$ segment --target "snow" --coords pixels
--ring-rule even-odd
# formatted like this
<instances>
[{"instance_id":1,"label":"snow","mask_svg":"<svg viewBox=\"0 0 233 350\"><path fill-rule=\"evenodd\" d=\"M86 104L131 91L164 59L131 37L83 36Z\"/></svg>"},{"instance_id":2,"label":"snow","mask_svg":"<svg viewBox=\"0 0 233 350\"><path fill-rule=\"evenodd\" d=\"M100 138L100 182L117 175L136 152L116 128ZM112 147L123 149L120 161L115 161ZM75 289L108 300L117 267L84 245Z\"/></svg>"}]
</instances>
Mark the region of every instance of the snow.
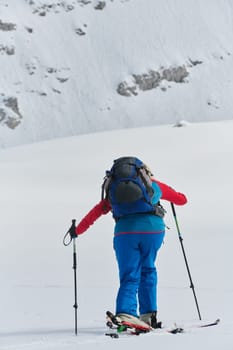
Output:
<instances>
[{"instance_id":1,"label":"snow","mask_svg":"<svg viewBox=\"0 0 233 350\"><path fill-rule=\"evenodd\" d=\"M231 350L233 341L232 300L233 295L232 268L232 185L233 121L189 124L176 128L171 125L137 128L84 135L11 148L0 151L0 199L1 211L0 230L1 234L0 257L1 284L0 289L0 350L44 350L55 349L70 350L80 348L91 350L98 348L133 348L137 349L157 347L161 349L218 349ZM112 160L123 155L135 155L144 160L154 172L156 177L188 195L189 203L183 207L176 207L177 215L203 320L210 321L221 318L219 326L206 329L190 329L187 333L178 335L152 333L135 337L123 337L117 340L105 336L105 313L107 309L113 310L118 284L118 274L112 244L113 221L110 215L102 217L83 235L77 239L78 309L78 337L74 335L74 303L72 257L72 246L63 247L62 240L73 218L80 219L100 199L100 188L105 170L111 166ZM160 252L157 263L159 274L159 317L165 325L172 326L175 322L180 326L198 323L198 317L181 250L174 221L169 203L163 202L167 212L166 223L170 228L167 232L165 242Z\"/></svg>"},{"instance_id":2,"label":"snow","mask_svg":"<svg viewBox=\"0 0 233 350\"><path fill-rule=\"evenodd\" d=\"M0 147L2 148L56 138L108 130L173 123L182 120L193 122L224 120L232 120L233 59L232 24L233 5L231 1L207 0L148 1L132 0L105 0L106 6L101 10L94 9L99 1L63 0L0 0L0 19L2 23L11 23L14 27L7 31L0 30ZM137 96L126 97L117 94L117 87L122 82L132 81L132 75L145 74L152 70L160 71L162 66L166 69L179 66L185 66L189 74L183 83L179 83L163 81L157 88L145 91L139 91ZM17 98L18 114L6 106L3 100L11 97ZM7 54L2 48L14 49L14 54Z\"/></svg>"},{"instance_id":3,"label":"snow","mask_svg":"<svg viewBox=\"0 0 233 350\"><path fill-rule=\"evenodd\" d=\"M232 21L233 5L231 1L171 0L106 0L103 10L96 10L97 0L0 0L0 205L1 211L0 230L1 234L0 257L0 350L72 350L81 347L88 350L122 347L139 349L143 347L180 350L217 349L232 350L233 337L232 304L233 291L232 272L232 179L233 127L232 118L233 62ZM176 209L203 321L222 320L217 327L205 329L188 329L187 333L177 335L152 333L138 337L123 337L117 340L105 337L105 310L114 310L118 283L118 273L112 243L113 220L110 215L103 217L85 234L77 239L78 269L78 337L74 335L74 305L72 246L63 247L62 240L74 217L78 222L99 199L105 170L111 166L112 160L124 155L135 155L149 165L157 178L187 195L190 203ZM170 206L165 201L167 233L157 261L159 276L159 317L166 326L198 324L198 317ZM125 97L117 93L118 85L124 82L133 88L135 83L134 75L146 75L182 66L189 73L182 83L162 79L156 88L143 91L137 85L131 96Z\"/></svg>"}]
</instances>

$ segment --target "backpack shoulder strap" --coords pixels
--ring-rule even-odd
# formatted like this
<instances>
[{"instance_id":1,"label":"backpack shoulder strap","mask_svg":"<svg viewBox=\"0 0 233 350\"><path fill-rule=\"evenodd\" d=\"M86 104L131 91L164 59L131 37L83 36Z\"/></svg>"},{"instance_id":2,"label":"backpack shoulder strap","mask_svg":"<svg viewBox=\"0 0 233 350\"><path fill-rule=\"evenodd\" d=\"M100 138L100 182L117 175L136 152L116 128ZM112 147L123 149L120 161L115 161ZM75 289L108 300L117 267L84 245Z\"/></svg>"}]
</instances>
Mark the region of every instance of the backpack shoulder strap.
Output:
<instances>
[{"instance_id":1,"label":"backpack shoulder strap","mask_svg":"<svg viewBox=\"0 0 233 350\"><path fill-rule=\"evenodd\" d=\"M139 170L139 175L142 181L145 186L148 193L150 197L152 197L154 193L154 190L152 186L152 182L151 179L146 170L144 167L141 167Z\"/></svg>"},{"instance_id":2,"label":"backpack shoulder strap","mask_svg":"<svg viewBox=\"0 0 233 350\"><path fill-rule=\"evenodd\" d=\"M112 179L112 171L110 170L111 171L106 171L106 175L105 175L103 183L101 187L102 188L101 191L101 198L102 200L108 197L109 186Z\"/></svg>"}]
</instances>

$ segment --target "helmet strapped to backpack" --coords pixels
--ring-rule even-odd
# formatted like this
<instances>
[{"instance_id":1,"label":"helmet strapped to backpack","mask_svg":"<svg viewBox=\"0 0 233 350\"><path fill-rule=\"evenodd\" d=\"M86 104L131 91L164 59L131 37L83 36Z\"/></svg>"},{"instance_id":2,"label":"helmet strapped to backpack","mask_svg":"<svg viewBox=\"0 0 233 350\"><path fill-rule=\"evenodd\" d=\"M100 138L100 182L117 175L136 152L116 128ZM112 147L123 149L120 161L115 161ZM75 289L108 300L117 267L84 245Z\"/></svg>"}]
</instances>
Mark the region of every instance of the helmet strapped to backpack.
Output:
<instances>
[{"instance_id":1,"label":"helmet strapped to backpack","mask_svg":"<svg viewBox=\"0 0 233 350\"><path fill-rule=\"evenodd\" d=\"M160 199L161 193L160 189L158 187L157 202L152 204L152 196L154 199L155 193L154 189L152 186L151 175L147 170L143 162L135 157L122 157L114 161L114 164L110 170L106 171L106 175L102 187L102 198L107 198L111 205L114 219L118 219L123 216L131 214L142 213L155 213L156 205Z\"/></svg>"}]
</instances>

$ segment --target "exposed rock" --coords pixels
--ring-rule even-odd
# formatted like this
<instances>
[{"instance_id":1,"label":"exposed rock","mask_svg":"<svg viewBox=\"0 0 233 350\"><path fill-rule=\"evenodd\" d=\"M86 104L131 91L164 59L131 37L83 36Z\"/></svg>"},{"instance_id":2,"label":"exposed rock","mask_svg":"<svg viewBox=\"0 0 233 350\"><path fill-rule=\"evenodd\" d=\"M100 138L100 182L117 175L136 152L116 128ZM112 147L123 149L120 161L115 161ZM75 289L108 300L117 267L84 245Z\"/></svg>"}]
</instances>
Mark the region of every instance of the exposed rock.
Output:
<instances>
[{"instance_id":1,"label":"exposed rock","mask_svg":"<svg viewBox=\"0 0 233 350\"><path fill-rule=\"evenodd\" d=\"M61 83L63 83L69 80L69 78L67 78L57 77L57 80Z\"/></svg>"},{"instance_id":2,"label":"exposed rock","mask_svg":"<svg viewBox=\"0 0 233 350\"><path fill-rule=\"evenodd\" d=\"M104 1L99 1L95 7L93 7L97 10L103 10L105 8L106 4L106 2Z\"/></svg>"},{"instance_id":3,"label":"exposed rock","mask_svg":"<svg viewBox=\"0 0 233 350\"><path fill-rule=\"evenodd\" d=\"M208 99L207 102L208 106L212 107L216 109L219 109L220 107L218 103L214 100L210 99Z\"/></svg>"},{"instance_id":4,"label":"exposed rock","mask_svg":"<svg viewBox=\"0 0 233 350\"><path fill-rule=\"evenodd\" d=\"M150 72L145 74L139 75L133 75L135 82L138 86L140 90L144 90L143 91L152 89L157 87L159 84L161 80L161 76L160 73L152 70Z\"/></svg>"},{"instance_id":5,"label":"exposed rock","mask_svg":"<svg viewBox=\"0 0 233 350\"><path fill-rule=\"evenodd\" d=\"M14 129L20 124L20 120L16 118L12 117L9 116L5 122L5 123L10 129Z\"/></svg>"},{"instance_id":6,"label":"exposed rock","mask_svg":"<svg viewBox=\"0 0 233 350\"><path fill-rule=\"evenodd\" d=\"M33 7L33 14L37 14L42 17L47 15L47 13L51 12L51 11L55 13L60 13L61 11L62 10L67 12L71 11L75 9L74 1L68 1L62 0L52 3L48 3L48 4L45 2L41 4L36 5L34 1L29 0L25 0L27 1L29 5Z\"/></svg>"},{"instance_id":7,"label":"exposed rock","mask_svg":"<svg viewBox=\"0 0 233 350\"><path fill-rule=\"evenodd\" d=\"M52 87L52 91L56 93L61 94L61 91L57 89L53 88Z\"/></svg>"},{"instance_id":8,"label":"exposed rock","mask_svg":"<svg viewBox=\"0 0 233 350\"><path fill-rule=\"evenodd\" d=\"M82 5L86 5L92 2L89 0L78 0L78 4L79 3Z\"/></svg>"},{"instance_id":9,"label":"exposed rock","mask_svg":"<svg viewBox=\"0 0 233 350\"><path fill-rule=\"evenodd\" d=\"M192 66L195 66L203 63L203 61L198 60L194 60L190 58L189 59L189 60Z\"/></svg>"},{"instance_id":10,"label":"exposed rock","mask_svg":"<svg viewBox=\"0 0 233 350\"><path fill-rule=\"evenodd\" d=\"M190 124L188 121L184 120L179 120L181 121L177 121L174 125L174 127L183 127L191 125Z\"/></svg>"},{"instance_id":11,"label":"exposed rock","mask_svg":"<svg viewBox=\"0 0 233 350\"><path fill-rule=\"evenodd\" d=\"M11 129L15 129L20 123L22 118L22 116L19 110L18 103L18 101L16 97L3 97L5 98L1 98L0 103L1 104L0 111L0 122L5 124L6 125Z\"/></svg>"},{"instance_id":12,"label":"exposed rock","mask_svg":"<svg viewBox=\"0 0 233 350\"><path fill-rule=\"evenodd\" d=\"M0 45L0 52L1 54L14 55L15 53L15 47L13 46Z\"/></svg>"},{"instance_id":13,"label":"exposed rock","mask_svg":"<svg viewBox=\"0 0 233 350\"><path fill-rule=\"evenodd\" d=\"M127 82L123 81L125 82L120 83L118 86L117 91L120 95L124 96L129 97L133 95L136 96L138 94L136 90L137 90L137 89L136 85L130 86L129 86Z\"/></svg>"},{"instance_id":14,"label":"exposed rock","mask_svg":"<svg viewBox=\"0 0 233 350\"><path fill-rule=\"evenodd\" d=\"M0 30L3 31L12 31L16 30L16 24L4 22L3 23L0 19Z\"/></svg>"},{"instance_id":15,"label":"exposed rock","mask_svg":"<svg viewBox=\"0 0 233 350\"><path fill-rule=\"evenodd\" d=\"M47 94L47 93L43 91L33 90L28 90L28 92L36 94L40 96L45 96L46 98Z\"/></svg>"},{"instance_id":16,"label":"exposed rock","mask_svg":"<svg viewBox=\"0 0 233 350\"><path fill-rule=\"evenodd\" d=\"M178 83L183 83L185 78L187 77L189 73L188 72L185 66L178 66L180 67L175 67L167 69L166 68L163 72L163 79L167 80L168 81L172 81Z\"/></svg>"},{"instance_id":17,"label":"exposed rock","mask_svg":"<svg viewBox=\"0 0 233 350\"><path fill-rule=\"evenodd\" d=\"M33 62L29 62L31 63L27 63L25 66L29 74L30 75L34 75L36 73L37 67L35 63Z\"/></svg>"},{"instance_id":18,"label":"exposed rock","mask_svg":"<svg viewBox=\"0 0 233 350\"><path fill-rule=\"evenodd\" d=\"M33 28L29 27L25 27L25 29L29 32L27 33L31 33L29 34L33 33Z\"/></svg>"},{"instance_id":19,"label":"exposed rock","mask_svg":"<svg viewBox=\"0 0 233 350\"><path fill-rule=\"evenodd\" d=\"M38 11L38 15L42 17L46 16L46 11L44 10L42 11ZM36 12L35 11L35 13L36 13Z\"/></svg>"},{"instance_id":20,"label":"exposed rock","mask_svg":"<svg viewBox=\"0 0 233 350\"><path fill-rule=\"evenodd\" d=\"M9 108L21 118L22 118L22 116L19 111L18 102L17 98L15 97L7 97L9 98L4 98L3 101L6 107L7 106Z\"/></svg>"},{"instance_id":21,"label":"exposed rock","mask_svg":"<svg viewBox=\"0 0 233 350\"><path fill-rule=\"evenodd\" d=\"M184 83L185 79L189 74L185 66L177 66L179 67L166 68L168 69L162 68L158 71L151 70L147 73L140 74L136 74L132 75L133 80L128 83L125 81L120 83L117 88L117 92L121 95L129 97L130 96L138 94L138 90L144 91L153 89L158 87L163 80L171 82L180 83ZM166 86L162 86L162 91L166 91Z\"/></svg>"},{"instance_id":22,"label":"exposed rock","mask_svg":"<svg viewBox=\"0 0 233 350\"><path fill-rule=\"evenodd\" d=\"M57 71L57 69L56 68L48 67L47 70L48 73L53 74L51 73L56 73Z\"/></svg>"},{"instance_id":23,"label":"exposed rock","mask_svg":"<svg viewBox=\"0 0 233 350\"><path fill-rule=\"evenodd\" d=\"M75 31L75 33L81 36L86 35L86 31L85 33L81 28L76 28Z\"/></svg>"}]
</instances>

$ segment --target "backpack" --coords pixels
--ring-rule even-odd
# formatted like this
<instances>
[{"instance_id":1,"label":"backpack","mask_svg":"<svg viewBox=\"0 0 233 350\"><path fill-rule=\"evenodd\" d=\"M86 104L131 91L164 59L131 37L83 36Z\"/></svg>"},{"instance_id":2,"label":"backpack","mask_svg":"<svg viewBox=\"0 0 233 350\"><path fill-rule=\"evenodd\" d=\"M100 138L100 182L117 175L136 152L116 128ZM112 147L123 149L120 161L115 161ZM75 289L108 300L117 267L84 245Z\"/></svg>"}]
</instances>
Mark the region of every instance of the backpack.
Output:
<instances>
[{"instance_id":1,"label":"backpack","mask_svg":"<svg viewBox=\"0 0 233 350\"><path fill-rule=\"evenodd\" d=\"M114 161L112 168L106 172L106 175L102 187L102 199L107 198L111 204L113 216L116 220L126 215L140 213L154 213L154 214L162 217L164 216L164 212L160 216L158 209L160 206L159 200L161 196L161 191L158 184L156 188L156 194L152 184L150 173L142 161L135 157L121 157ZM153 197L153 203L157 203L152 205L152 199Z\"/></svg>"}]
</instances>

